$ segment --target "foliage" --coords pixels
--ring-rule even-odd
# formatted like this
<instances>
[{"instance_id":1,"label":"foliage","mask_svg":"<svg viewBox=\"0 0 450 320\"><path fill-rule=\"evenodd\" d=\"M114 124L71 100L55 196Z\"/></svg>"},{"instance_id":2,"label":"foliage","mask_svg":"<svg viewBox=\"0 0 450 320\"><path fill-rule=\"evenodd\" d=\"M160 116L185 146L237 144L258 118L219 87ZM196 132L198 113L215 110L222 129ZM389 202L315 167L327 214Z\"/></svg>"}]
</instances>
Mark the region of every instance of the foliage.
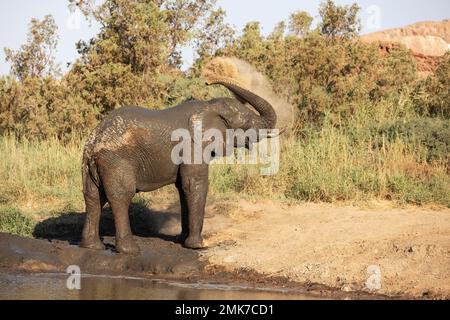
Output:
<instances>
[{"instance_id":1,"label":"foliage","mask_svg":"<svg viewBox=\"0 0 450 320\"><path fill-rule=\"evenodd\" d=\"M381 147L385 141L393 141L400 139L412 145L418 145L416 146L426 148L426 160L430 162L441 160L445 162L450 161L450 123L445 120L429 118L418 118L408 121L397 121L393 123L388 122L384 124L379 128L373 131L376 138L375 143L376 147Z\"/></svg>"},{"instance_id":2,"label":"foliage","mask_svg":"<svg viewBox=\"0 0 450 320\"><path fill-rule=\"evenodd\" d=\"M169 26L168 34L169 38L170 60L171 65L179 67L182 66L181 47L191 41L194 35L201 30L211 33L216 31L223 32L225 31L213 27L219 23L225 13L222 9L214 10L216 0L166 0L161 2L167 14L166 20ZM197 39L202 39L198 35Z\"/></svg>"},{"instance_id":3,"label":"foliage","mask_svg":"<svg viewBox=\"0 0 450 320\"><path fill-rule=\"evenodd\" d=\"M44 78L26 78L22 83L10 78L0 78L0 134L14 133L18 137L28 137L42 139L54 136L58 137L63 140L70 134L85 134L96 125L96 120L97 110L94 108L78 95L71 91L65 80L60 80L49 77Z\"/></svg>"},{"instance_id":4,"label":"foliage","mask_svg":"<svg viewBox=\"0 0 450 320\"><path fill-rule=\"evenodd\" d=\"M221 49L226 47L232 43L235 36L235 31L229 24L225 22L226 13L221 7L219 9L212 11L209 17L205 21L202 27L198 32L194 41L197 56L196 65L192 68L199 72L202 68L202 64L206 59L219 54Z\"/></svg>"},{"instance_id":5,"label":"foliage","mask_svg":"<svg viewBox=\"0 0 450 320\"><path fill-rule=\"evenodd\" d=\"M361 8L356 4L349 6L341 6L337 5L331 0L327 0L321 4L319 10L319 14L323 21L320 23L319 28L322 34L333 39L340 38L345 38L347 39L355 37L359 32L361 28L359 19L358 18L358 14Z\"/></svg>"},{"instance_id":6,"label":"foliage","mask_svg":"<svg viewBox=\"0 0 450 320\"><path fill-rule=\"evenodd\" d=\"M90 7L83 12L89 17L93 17L101 27L99 33L88 42L80 41L77 45L83 64L94 70L98 67L109 64L116 64L130 66L132 73L158 72L168 57L168 27L165 21L165 14L154 1L142 0L127 1L121 0L108 0L97 6ZM80 6L85 6L84 1L79 1Z\"/></svg>"},{"instance_id":7,"label":"foliage","mask_svg":"<svg viewBox=\"0 0 450 320\"><path fill-rule=\"evenodd\" d=\"M437 69L434 74L430 76L419 84L416 89L416 107L418 112L423 115L438 116L443 117L447 119L450 118L450 53L447 53L442 59Z\"/></svg>"},{"instance_id":8,"label":"foliage","mask_svg":"<svg viewBox=\"0 0 450 320\"><path fill-rule=\"evenodd\" d=\"M131 1L119 0L108 0L97 6L90 1L71 0L72 6L78 6L86 16L94 20L101 25L100 33L88 42L78 42L78 49L81 56L68 75L69 82L74 88L74 92L80 92L85 100L103 113L123 105L144 105L154 108L160 108L171 104L171 98L165 87L160 87L161 79L171 78L175 81L183 76L178 69L182 63L180 48L190 42L194 34L198 34L197 28L203 30L204 36L198 35L197 45L205 51L212 50L211 43L212 39L205 36L217 30L217 22L210 19L219 19L224 12L214 9L215 0L203 0L199 1L187 0L135 0Z\"/></svg>"},{"instance_id":9,"label":"foliage","mask_svg":"<svg viewBox=\"0 0 450 320\"><path fill-rule=\"evenodd\" d=\"M309 128L303 131L303 139L288 138L283 141L281 152L280 171L274 176L260 176L258 167L246 165L228 165L212 166L210 185L213 193L262 198L272 198L319 202L382 200L391 200L401 203L425 204L434 203L450 207L450 179L446 162L437 161L433 163L427 163L424 156L426 152L415 143L404 142L400 137L391 141L386 140L375 149L370 134L366 132L358 141L354 141L345 129L337 129L327 123L319 131Z\"/></svg>"},{"instance_id":10,"label":"foliage","mask_svg":"<svg viewBox=\"0 0 450 320\"><path fill-rule=\"evenodd\" d=\"M0 232L14 234L24 236L31 236L33 230L36 223L33 218L29 216L24 214L19 210L15 208L5 208L0 205Z\"/></svg>"},{"instance_id":11,"label":"foliage","mask_svg":"<svg viewBox=\"0 0 450 320\"><path fill-rule=\"evenodd\" d=\"M214 90L202 88L202 82L197 79L204 62L216 55L235 56L251 63L271 79L277 94L287 96L292 104L298 107L299 123L312 123L320 125L327 114L335 123L341 125L355 116L358 106L369 101L376 102L411 89L416 81L415 67L412 56L405 50L398 47L385 57L380 57L377 48L350 39L357 30L357 6L337 6L331 1L324 2L321 7L322 27L317 31L310 31L311 17L305 12L293 12L288 23L290 32L286 35L286 24L283 20L268 37L263 36L258 22L249 22L237 37L232 27L225 23L225 11L214 7L215 1L167 0L108 0L99 5L92 1L69 0L73 8L78 8L90 19L94 19L101 27L100 32L88 42L78 42L80 57L60 82L58 98L49 97L47 102L42 101L40 92L45 91L46 86L35 83L48 83L39 76L32 77L42 79L29 82L30 87L18 90L24 94L29 93L28 105L12 106L11 89L3 84L2 108L9 111L3 115L2 131L18 130L17 135L29 134L44 137L52 133L62 137L64 130L72 131L80 128L79 120L72 121L69 115L86 118L86 129L92 128L94 114L99 118L105 113L123 105L141 105L156 109L164 108L182 100L179 96L179 83L192 91L185 98L210 97ZM188 78L179 70L178 49L193 39L197 52L197 59ZM444 94L440 100L432 103L432 99L427 99L426 109L445 109L445 85L448 78L440 76L424 86L428 92L433 92L433 98ZM74 102L79 103L79 111L71 108L68 116L58 116L58 124L50 123L51 130L46 130L44 112L50 113ZM338 37L339 41L329 40Z\"/></svg>"},{"instance_id":12,"label":"foliage","mask_svg":"<svg viewBox=\"0 0 450 320\"><path fill-rule=\"evenodd\" d=\"M81 10L86 17L100 25L100 32L89 41L77 43L79 59L73 63L67 73L60 77L53 55L57 42L57 27L49 15L41 21L32 19L27 42L16 51L6 49L6 60L11 63L11 76L0 78L0 153L4 155L0 167L0 201L12 209L6 216L27 226L28 222L13 207L17 204L32 203L37 199L52 208L64 209L68 206L82 207L80 184L79 162L84 137L108 111L124 105L140 105L155 109L165 108L190 99L207 99L228 94L223 88L205 86L199 75L203 65L214 56L234 56L248 62L269 78L275 92L298 108L295 134L284 141L280 174L270 177L259 176L257 168L246 166L217 166L212 169L211 188L213 194L227 193L261 197L275 197L314 201L393 199L401 202L450 204L449 194L450 184L449 177L450 53L443 58L436 72L425 79L418 78L415 62L410 52L401 46L393 47L388 54L380 54L378 46L361 43L356 37L359 31L358 6L339 6L328 0L321 4L318 28L311 30L312 17L304 12L294 12L287 21L281 21L269 35L263 35L259 21L248 22L239 34L226 22L224 10L215 6L216 0L106 0L97 5L94 0L68 0L72 10ZM186 72L181 71L181 49L188 45L194 46L196 59L192 68ZM18 205L22 211L28 205Z\"/></svg>"},{"instance_id":13,"label":"foliage","mask_svg":"<svg viewBox=\"0 0 450 320\"><path fill-rule=\"evenodd\" d=\"M291 14L289 22L289 31L295 36L300 37L306 35L310 30L313 19L307 12L302 11L298 11Z\"/></svg>"},{"instance_id":14,"label":"foliage","mask_svg":"<svg viewBox=\"0 0 450 320\"><path fill-rule=\"evenodd\" d=\"M155 1L140 1L108 0L97 6L88 2L78 1L72 1L82 8L84 14L88 17L95 20L101 27L100 32L88 42L80 41L77 46L81 58L74 65L67 76L70 85L74 87L74 92L79 92L85 100L103 113L114 109L122 105L147 103L152 93L152 86L147 86L152 83L157 74L162 73L169 56L168 24L165 22L166 16Z\"/></svg>"},{"instance_id":15,"label":"foliage","mask_svg":"<svg viewBox=\"0 0 450 320\"><path fill-rule=\"evenodd\" d=\"M277 93L286 95L291 103L297 106L300 112L300 121L320 124L326 114L331 114L335 122L340 124L353 116L357 110L358 106L368 101L376 102L388 97L393 93L400 93L413 85L416 78L415 62L406 49L398 48L385 58L380 57L377 47L364 44L360 42L347 39L331 42L324 36L316 32L311 32L300 38L296 36L284 36L282 31L277 29L267 37L263 37L258 23L250 23L245 27L241 36L230 46L224 50L226 55L234 56L253 63L261 72L269 76Z\"/></svg>"},{"instance_id":16,"label":"foliage","mask_svg":"<svg viewBox=\"0 0 450 320\"><path fill-rule=\"evenodd\" d=\"M21 82L27 78L34 77L55 76L59 74L59 69L55 61L53 54L56 49L58 40L57 29L58 29L54 19L51 15L46 15L42 21L32 18L26 44L22 45L19 50L15 51L8 48L4 48L6 61L11 63L11 74L18 78Z\"/></svg>"}]
</instances>

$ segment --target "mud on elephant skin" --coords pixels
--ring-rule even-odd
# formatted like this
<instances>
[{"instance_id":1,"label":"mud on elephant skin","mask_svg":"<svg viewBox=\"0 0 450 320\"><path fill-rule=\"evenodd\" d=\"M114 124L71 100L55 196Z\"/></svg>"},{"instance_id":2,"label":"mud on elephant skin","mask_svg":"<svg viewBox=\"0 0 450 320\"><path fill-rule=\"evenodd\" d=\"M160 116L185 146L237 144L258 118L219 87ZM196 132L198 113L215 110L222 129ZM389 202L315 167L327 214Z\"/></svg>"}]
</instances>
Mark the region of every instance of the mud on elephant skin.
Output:
<instances>
[{"instance_id":1,"label":"mud on elephant skin","mask_svg":"<svg viewBox=\"0 0 450 320\"><path fill-rule=\"evenodd\" d=\"M87 214L82 233L81 247L96 250L103 250L104 246L99 237L99 226L102 209L108 202L114 215L116 247L119 252L133 254L139 252L139 248L133 238L129 217L129 207L132 199L138 192L150 192L169 185L175 185L178 190L181 207L181 233L178 238L186 248L195 249L203 248L202 232L208 188L209 159L198 160L195 154L197 150L195 142L190 148L191 157L184 155L180 164L173 160L173 152L180 142L173 139L173 133L182 130L194 137L200 121L202 131L213 130L220 133L224 139L211 152L211 158L215 155L228 155L231 150L225 146L225 138L231 129L234 133L233 148L250 148L252 144L268 137L267 131L275 128L277 121L277 115L271 104L261 97L242 87L230 77L213 77L209 84L219 84L229 89L237 98L220 98L207 101L189 101L167 110L151 110L139 107L125 107L115 110L106 117L91 134L84 148L82 168L83 190ZM245 133L250 130L256 134L250 137Z\"/></svg>"}]
</instances>

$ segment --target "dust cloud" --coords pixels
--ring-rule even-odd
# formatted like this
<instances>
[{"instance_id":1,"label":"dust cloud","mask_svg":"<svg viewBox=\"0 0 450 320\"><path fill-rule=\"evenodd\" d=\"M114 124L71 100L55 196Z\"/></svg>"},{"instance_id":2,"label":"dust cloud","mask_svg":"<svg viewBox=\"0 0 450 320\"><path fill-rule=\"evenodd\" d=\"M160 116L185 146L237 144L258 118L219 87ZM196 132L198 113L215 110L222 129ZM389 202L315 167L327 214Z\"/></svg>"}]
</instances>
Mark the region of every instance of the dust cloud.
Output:
<instances>
[{"instance_id":1,"label":"dust cloud","mask_svg":"<svg viewBox=\"0 0 450 320\"><path fill-rule=\"evenodd\" d=\"M288 130L292 128L295 115L295 108L283 98L275 94L268 78L259 72L250 64L242 60L232 57L218 57L210 61L205 67L202 74L211 84L219 81L230 82L253 92L266 100L273 106L278 118L277 127L286 129Z\"/></svg>"}]
</instances>

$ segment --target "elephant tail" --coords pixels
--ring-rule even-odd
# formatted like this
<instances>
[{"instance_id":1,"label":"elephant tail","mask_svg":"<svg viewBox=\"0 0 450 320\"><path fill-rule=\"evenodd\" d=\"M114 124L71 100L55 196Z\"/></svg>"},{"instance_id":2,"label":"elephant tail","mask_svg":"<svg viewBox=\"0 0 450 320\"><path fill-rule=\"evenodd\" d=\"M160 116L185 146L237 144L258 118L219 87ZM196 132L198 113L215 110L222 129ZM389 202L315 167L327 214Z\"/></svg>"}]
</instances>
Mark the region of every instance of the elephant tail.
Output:
<instances>
[{"instance_id":1,"label":"elephant tail","mask_svg":"<svg viewBox=\"0 0 450 320\"><path fill-rule=\"evenodd\" d=\"M100 188L100 180L97 168L94 157L92 155L89 148L85 148L83 155L82 168L83 187L85 187L89 179L99 188Z\"/></svg>"}]
</instances>

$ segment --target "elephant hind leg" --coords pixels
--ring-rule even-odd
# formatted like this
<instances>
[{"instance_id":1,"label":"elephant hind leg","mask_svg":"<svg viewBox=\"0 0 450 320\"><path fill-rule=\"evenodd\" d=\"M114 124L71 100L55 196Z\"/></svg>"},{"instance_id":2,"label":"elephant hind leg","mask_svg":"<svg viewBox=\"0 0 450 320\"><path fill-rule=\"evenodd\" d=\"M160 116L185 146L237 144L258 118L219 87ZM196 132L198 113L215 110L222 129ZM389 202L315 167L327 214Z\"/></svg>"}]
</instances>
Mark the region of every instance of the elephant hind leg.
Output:
<instances>
[{"instance_id":1,"label":"elephant hind leg","mask_svg":"<svg viewBox=\"0 0 450 320\"><path fill-rule=\"evenodd\" d=\"M130 254L135 254L141 250L133 238L129 216L129 207L133 198L136 193L136 185L135 178L128 172L132 172L132 168L122 165L114 169L118 171L107 172L104 176L103 180L106 197L109 203L113 213L116 231L116 250L121 253ZM127 174L122 174L121 172L129 173Z\"/></svg>"},{"instance_id":2,"label":"elephant hind leg","mask_svg":"<svg viewBox=\"0 0 450 320\"><path fill-rule=\"evenodd\" d=\"M99 237L99 228L100 220L102 209L106 202L106 199L103 191L88 177L84 182L84 186L83 190L86 208L86 218L82 234L82 238L81 247L96 250L102 250L105 248Z\"/></svg>"},{"instance_id":3,"label":"elephant hind leg","mask_svg":"<svg viewBox=\"0 0 450 320\"><path fill-rule=\"evenodd\" d=\"M124 200L115 200L109 201L113 214L115 223L116 231L116 250L121 253L130 254L135 254L141 252L139 247L133 238L129 217L129 212L128 212L132 197L128 198L130 199Z\"/></svg>"}]
</instances>

